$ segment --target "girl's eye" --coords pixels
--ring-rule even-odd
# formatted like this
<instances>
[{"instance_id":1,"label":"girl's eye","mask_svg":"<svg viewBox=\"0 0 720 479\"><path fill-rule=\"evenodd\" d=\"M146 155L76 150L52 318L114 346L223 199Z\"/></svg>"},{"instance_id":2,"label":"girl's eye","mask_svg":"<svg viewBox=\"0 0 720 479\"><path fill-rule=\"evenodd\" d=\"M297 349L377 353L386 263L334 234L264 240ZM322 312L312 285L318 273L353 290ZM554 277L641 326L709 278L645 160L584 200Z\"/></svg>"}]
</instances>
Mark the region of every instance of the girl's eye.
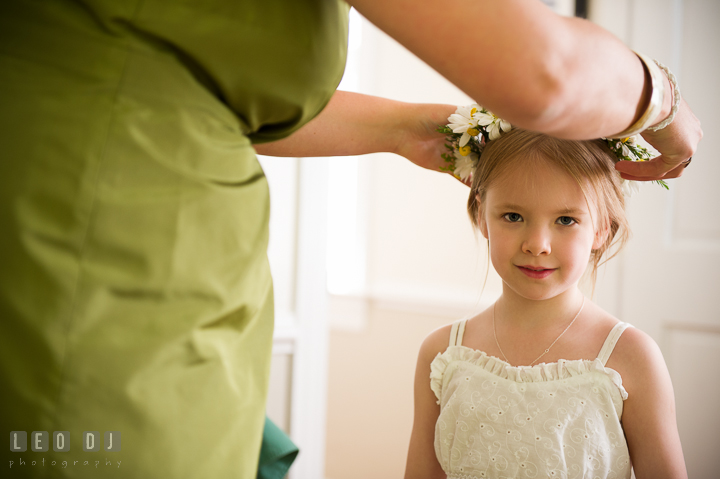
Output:
<instances>
[{"instance_id":1,"label":"girl's eye","mask_svg":"<svg viewBox=\"0 0 720 479\"><path fill-rule=\"evenodd\" d=\"M558 218L557 222L562 225L567 226L569 226L576 223L576 222L572 217L564 216L563 216Z\"/></svg>"},{"instance_id":2,"label":"girl's eye","mask_svg":"<svg viewBox=\"0 0 720 479\"><path fill-rule=\"evenodd\" d=\"M507 213L503 215L504 216L502 217L511 222L519 222L522 220L522 216L520 214L516 213Z\"/></svg>"}]
</instances>

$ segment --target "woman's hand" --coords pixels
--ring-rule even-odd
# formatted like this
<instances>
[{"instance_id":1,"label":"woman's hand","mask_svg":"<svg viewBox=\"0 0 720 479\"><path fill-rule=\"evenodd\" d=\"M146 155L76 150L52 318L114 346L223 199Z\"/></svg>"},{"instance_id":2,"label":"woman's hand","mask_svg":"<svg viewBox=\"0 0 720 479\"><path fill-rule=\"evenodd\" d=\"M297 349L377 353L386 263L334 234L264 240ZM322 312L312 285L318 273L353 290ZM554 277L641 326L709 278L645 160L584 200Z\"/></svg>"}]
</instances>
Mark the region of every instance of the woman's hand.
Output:
<instances>
[{"instance_id":1,"label":"woman's hand","mask_svg":"<svg viewBox=\"0 0 720 479\"><path fill-rule=\"evenodd\" d=\"M675 119L665 128L656 132L647 130L642 133L643 138L659 151L661 155L647 162L633 162L623 161L616 163L616 168L625 180L648 181L681 177L688 163L684 163L692 157L703 134L700 123L683 99L680 103Z\"/></svg>"},{"instance_id":2,"label":"woman's hand","mask_svg":"<svg viewBox=\"0 0 720 479\"><path fill-rule=\"evenodd\" d=\"M437 132L437 128L447 124L448 118L455 111L456 107L448 105L432 104L419 104L413 106L414 111L403 124L399 125L397 131L399 132L397 145L393 152L409 160L420 167L440 172L440 168L447 165L441 154L447 153L445 135ZM468 182L462 182L468 186L470 186Z\"/></svg>"}]
</instances>

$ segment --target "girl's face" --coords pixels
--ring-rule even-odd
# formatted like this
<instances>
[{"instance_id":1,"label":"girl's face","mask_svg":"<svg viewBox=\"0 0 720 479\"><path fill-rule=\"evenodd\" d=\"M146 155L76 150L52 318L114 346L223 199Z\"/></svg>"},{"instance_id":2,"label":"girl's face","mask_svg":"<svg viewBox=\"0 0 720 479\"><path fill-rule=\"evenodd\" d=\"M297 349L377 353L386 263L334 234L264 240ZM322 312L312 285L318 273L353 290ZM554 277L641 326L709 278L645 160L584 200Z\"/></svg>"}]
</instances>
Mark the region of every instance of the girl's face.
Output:
<instances>
[{"instance_id":1,"label":"girl's face","mask_svg":"<svg viewBox=\"0 0 720 479\"><path fill-rule=\"evenodd\" d=\"M524 298L538 300L553 298L576 285L587 267L592 249L600 247L604 239L603 234L597 233L593 223L598 224L597 207L589 198L591 211L580 187L574 179L562 169L543 160L527 161L526 166L511 168L493 183L487 191L481 210L479 225L482 233L489 241L491 260L496 270L503 280L505 285Z\"/></svg>"}]
</instances>

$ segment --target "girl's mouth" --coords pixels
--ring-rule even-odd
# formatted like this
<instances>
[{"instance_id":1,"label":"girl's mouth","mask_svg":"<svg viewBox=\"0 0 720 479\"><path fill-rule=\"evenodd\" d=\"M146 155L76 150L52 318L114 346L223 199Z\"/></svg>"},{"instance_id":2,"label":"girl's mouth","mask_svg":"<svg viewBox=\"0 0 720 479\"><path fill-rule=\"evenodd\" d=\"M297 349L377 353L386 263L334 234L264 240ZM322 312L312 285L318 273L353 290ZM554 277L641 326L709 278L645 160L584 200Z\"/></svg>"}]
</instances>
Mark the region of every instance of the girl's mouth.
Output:
<instances>
[{"instance_id":1,"label":"girl's mouth","mask_svg":"<svg viewBox=\"0 0 720 479\"><path fill-rule=\"evenodd\" d=\"M527 276L534 279L542 279L547 277L553 273L556 269L552 269L540 267L528 266L517 266L521 272L522 272Z\"/></svg>"}]
</instances>

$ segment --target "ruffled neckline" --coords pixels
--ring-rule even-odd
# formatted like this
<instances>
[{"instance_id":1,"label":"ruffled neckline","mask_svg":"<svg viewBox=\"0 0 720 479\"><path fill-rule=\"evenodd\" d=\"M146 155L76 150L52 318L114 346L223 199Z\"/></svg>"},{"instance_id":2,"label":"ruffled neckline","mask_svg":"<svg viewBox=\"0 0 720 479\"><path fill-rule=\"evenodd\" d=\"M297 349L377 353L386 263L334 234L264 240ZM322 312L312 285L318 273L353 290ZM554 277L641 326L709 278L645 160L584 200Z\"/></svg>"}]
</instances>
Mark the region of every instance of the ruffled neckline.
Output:
<instances>
[{"instance_id":1,"label":"ruffled neckline","mask_svg":"<svg viewBox=\"0 0 720 479\"><path fill-rule=\"evenodd\" d=\"M607 376L618 389L623 400L627 399L628 395L622 384L622 378L616 370L604 366L600 359L588 360L584 359L574 360L561 360L550 363L542 363L531 366L513 366L505 361L482 351L460 345L458 346L450 346L443 352L438 354L431 363L431 387L439 401L442 391L444 373L450 363L457 361L467 362L483 369L498 377L520 383L545 382L567 379L594 372L598 372Z\"/></svg>"}]
</instances>

